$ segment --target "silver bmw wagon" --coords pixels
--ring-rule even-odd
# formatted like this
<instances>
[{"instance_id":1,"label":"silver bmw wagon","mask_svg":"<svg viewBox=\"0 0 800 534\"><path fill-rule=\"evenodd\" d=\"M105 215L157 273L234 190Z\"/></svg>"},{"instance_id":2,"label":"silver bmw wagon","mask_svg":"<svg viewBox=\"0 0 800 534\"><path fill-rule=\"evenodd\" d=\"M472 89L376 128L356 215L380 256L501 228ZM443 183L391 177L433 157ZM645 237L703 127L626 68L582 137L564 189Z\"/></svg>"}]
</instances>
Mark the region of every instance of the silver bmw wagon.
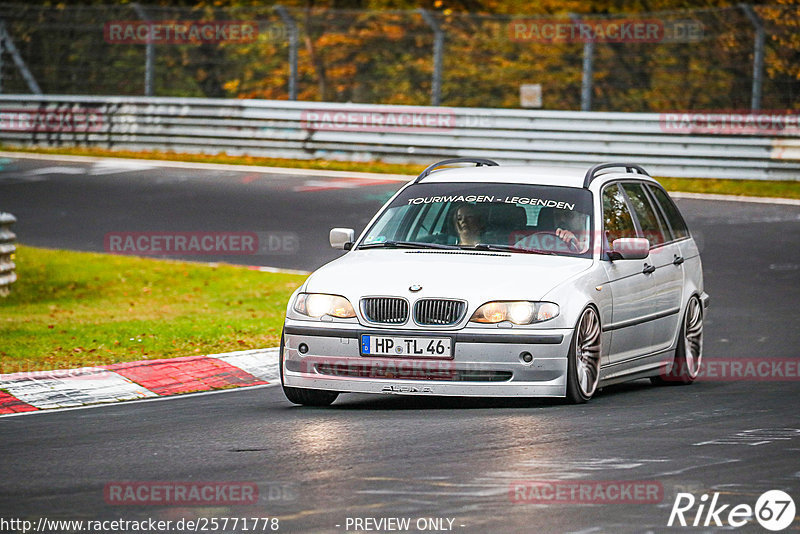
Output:
<instances>
[{"instance_id":1,"label":"silver bmw wagon","mask_svg":"<svg viewBox=\"0 0 800 534\"><path fill-rule=\"evenodd\" d=\"M679 210L662 187L639 164L603 163L587 168L504 166L482 158L461 158L435 163L398 191L376 214L358 238L352 229L332 228L330 245L348 252L311 274L288 303L280 350L280 377L286 397L296 405L329 405L343 392L413 395L563 397L574 404L588 401L601 386L648 377L657 384L690 384L697 377L703 358L703 312L708 305L698 248Z\"/></svg>"}]
</instances>

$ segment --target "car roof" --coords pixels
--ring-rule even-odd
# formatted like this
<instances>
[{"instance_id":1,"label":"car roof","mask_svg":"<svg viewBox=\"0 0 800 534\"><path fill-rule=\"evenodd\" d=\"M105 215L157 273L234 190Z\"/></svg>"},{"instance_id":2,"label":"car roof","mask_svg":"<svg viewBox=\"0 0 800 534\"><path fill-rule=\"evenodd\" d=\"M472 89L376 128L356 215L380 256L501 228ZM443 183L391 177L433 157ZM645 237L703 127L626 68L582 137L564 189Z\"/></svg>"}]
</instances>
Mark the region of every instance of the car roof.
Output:
<instances>
[{"instance_id":1,"label":"car roof","mask_svg":"<svg viewBox=\"0 0 800 534\"><path fill-rule=\"evenodd\" d=\"M544 166L522 165L500 165L498 166L488 166L446 167L435 170L423 178L420 183L488 182L493 183L514 183L582 188L589 166ZM602 183L615 179L639 179L658 183L647 175L614 171L598 172L592 183Z\"/></svg>"}]
</instances>

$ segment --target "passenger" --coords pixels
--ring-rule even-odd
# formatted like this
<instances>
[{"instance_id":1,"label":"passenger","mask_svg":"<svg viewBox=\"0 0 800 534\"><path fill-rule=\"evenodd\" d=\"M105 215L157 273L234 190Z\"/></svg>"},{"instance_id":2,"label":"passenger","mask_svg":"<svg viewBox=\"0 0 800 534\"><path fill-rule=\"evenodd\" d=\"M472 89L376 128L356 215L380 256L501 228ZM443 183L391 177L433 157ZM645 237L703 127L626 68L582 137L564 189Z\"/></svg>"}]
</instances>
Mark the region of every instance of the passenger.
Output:
<instances>
[{"instance_id":1,"label":"passenger","mask_svg":"<svg viewBox=\"0 0 800 534\"><path fill-rule=\"evenodd\" d=\"M473 246L481 243L481 237L485 224L484 216L479 208L472 204L464 204L457 209L453 217L453 222L457 232L458 236L457 244L462 245Z\"/></svg>"}]
</instances>

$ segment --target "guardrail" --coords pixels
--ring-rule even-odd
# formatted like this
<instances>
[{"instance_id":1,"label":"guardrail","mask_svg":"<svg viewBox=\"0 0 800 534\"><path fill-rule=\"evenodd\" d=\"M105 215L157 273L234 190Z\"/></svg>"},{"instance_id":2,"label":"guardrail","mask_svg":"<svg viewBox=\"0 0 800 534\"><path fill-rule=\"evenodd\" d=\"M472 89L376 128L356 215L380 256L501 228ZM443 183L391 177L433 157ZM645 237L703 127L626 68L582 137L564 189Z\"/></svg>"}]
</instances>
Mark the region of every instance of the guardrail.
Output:
<instances>
[{"instance_id":1,"label":"guardrail","mask_svg":"<svg viewBox=\"0 0 800 534\"><path fill-rule=\"evenodd\" d=\"M15 264L12 259L16 249L14 243L17 236L11 231L11 227L17 220L11 213L0 212L0 297L4 297L8 295L10 291L10 285L17 280L17 276L15 272Z\"/></svg>"},{"instance_id":2,"label":"guardrail","mask_svg":"<svg viewBox=\"0 0 800 534\"><path fill-rule=\"evenodd\" d=\"M284 158L428 163L435 159L464 156L491 158L506 164L590 165L601 161L618 160L638 162L657 176L791 180L800 180L800 111L793 115L764 113L753 129L764 133L757 135L734 120L735 114L628 113L396 106L305 102L184 98L1 95L0 100L0 143L12 145L61 146L80 145L132 150L155 150ZM763 128L763 121L774 120L773 128Z\"/></svg>"}]
</instances>

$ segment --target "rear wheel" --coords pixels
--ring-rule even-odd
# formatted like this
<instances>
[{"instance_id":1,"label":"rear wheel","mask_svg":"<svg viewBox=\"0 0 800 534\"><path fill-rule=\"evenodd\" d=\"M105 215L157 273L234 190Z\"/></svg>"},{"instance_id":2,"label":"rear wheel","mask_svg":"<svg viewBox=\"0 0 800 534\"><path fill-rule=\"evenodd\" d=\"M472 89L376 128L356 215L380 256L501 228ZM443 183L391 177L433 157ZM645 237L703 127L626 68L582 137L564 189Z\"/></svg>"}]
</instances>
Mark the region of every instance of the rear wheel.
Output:
<instances>
[{"instance_id":1,"label":"rear wheel","mask_svg":"<svg viewBox=\"0 0 800 534\"><path fill-rule=\"evenodd\" d=\"M338 392L290 387L284 386L284 339L282 334L279 352L279 371L282 388L287 399L294 404L310 406L327 406L334 402L338 396Z\"/></svg>"},{"instance_id":2,"label":"rear wheel","mask_svg":"<svg viewBox=\"0 0 800 534\"><path fill-rule=\"evenodd\" d=\"M568 358L567 393L566 397L568 402L575 403L585 403L592 397L595 392L599 378L601 329L599 317L595 309L591 307L587 307L582 314L576 326Z\"/></svg>"},{"instance_id":3,"label":"rear wheel","mask_svg":"<svg viewBox=\"0 0 800 534\"><path fill-rule=\"evenodd\" d=\"M682 385L691 384L697 378L702 363L703 343L703 311L702 304L697 296L692 296L688 303L683 321L672 367L670 371L660 376L651 378L652 383L662 385Z\"/></svg>"}]
</instances>

